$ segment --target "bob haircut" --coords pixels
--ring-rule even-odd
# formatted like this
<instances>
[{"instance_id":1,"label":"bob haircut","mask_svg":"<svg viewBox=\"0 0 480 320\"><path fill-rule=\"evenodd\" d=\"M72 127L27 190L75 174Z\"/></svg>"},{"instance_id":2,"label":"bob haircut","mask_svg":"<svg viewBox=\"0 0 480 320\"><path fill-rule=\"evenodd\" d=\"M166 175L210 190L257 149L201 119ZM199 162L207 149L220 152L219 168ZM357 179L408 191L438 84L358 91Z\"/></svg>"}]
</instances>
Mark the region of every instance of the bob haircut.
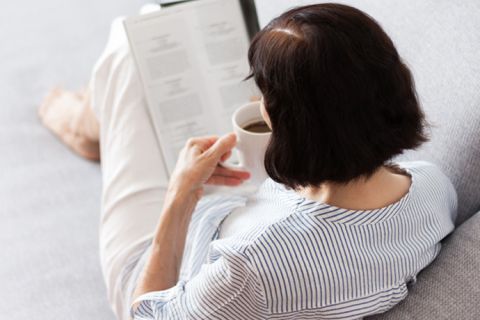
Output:
<instances>
[{"instance_id":1,"label":"bob haircut","mask_svg":"<svg viewBox=\"0 0 480 320\"><path fill-rule=\"evenodd\" d=\"M263 95L265 107L271 121L272 135L265 156L265 169L272 179L294 189L307 186L317 186L325 182L345 183L363 177L367 178L393 157L400 154L405 150L415 148L428 140L424 130L426 123L417 99L412 76L408 68L401 60L392 42L376 21L361 11L349 6L329 3L305 6L291 9L273 20L253 38L248 54L251 71L249 78L253 77Z\"/></svg>"}]
</instances>

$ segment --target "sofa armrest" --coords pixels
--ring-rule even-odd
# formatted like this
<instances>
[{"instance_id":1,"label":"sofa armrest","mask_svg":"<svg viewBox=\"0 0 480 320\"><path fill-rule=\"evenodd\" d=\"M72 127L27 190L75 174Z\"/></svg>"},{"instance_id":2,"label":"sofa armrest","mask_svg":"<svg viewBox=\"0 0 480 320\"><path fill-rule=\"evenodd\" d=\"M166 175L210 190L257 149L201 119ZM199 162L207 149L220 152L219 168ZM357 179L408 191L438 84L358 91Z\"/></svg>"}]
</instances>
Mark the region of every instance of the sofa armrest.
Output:
<instances>
[{"instance_id":1,"label":"sofa armrest","mask_svg":"<svg viewBox=\"0 0 480 320\"><path fill-rule=\"evenodd\" d=\"M405 319L432 320L454 319L458 320L465 319L480 319L480 211L458 227L449 237L443 241L443 248L435 261L418 275L416 284L409 287L409 294L406 299L384 314L368 318L370 319L393 320Z\"/></svg>"}]
</instances>

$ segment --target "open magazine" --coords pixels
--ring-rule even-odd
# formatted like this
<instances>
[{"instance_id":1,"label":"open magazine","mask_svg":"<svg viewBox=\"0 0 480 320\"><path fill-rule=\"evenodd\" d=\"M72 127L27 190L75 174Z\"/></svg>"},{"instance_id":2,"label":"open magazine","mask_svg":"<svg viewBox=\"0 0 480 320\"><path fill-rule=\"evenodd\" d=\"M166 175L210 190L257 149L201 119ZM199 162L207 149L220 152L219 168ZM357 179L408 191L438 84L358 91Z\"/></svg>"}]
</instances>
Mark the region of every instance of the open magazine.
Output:
<instances>
[{"instance_id":1,"label":"open magazine","mask_svg":"<svg viewBox=\"0 0 480 320\"><path fill-rule=\"evenodd\" d=\"M179 152L189 137L216 134L220 135L232 131L231 116L236 108L248 102L251 96L258 95L258 91L252 80L243 81L249 71L247 56L249 37L239 0L202 0L188 2L165 8L153 13L127 18L124 23L133 56L136 62L143 85L151 117L163 155L166 173L170 176L175 164Z\"/></svg>"}]
</instances>

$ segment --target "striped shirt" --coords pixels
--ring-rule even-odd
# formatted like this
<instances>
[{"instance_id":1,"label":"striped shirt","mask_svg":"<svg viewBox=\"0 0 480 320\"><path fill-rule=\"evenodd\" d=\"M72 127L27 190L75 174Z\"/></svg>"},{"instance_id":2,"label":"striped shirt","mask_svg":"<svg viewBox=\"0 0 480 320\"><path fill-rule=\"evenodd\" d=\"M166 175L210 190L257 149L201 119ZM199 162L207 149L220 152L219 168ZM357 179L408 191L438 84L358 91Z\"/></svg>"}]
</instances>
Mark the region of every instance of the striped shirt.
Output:
<instances>
[{"instance_id":1,"label":"striped shirt","mask_svg":"<svg viewBox=\"0 0 480 320\"><path fill-rule=\"evenodd\" d=\"M200 201L193 215L189 229L179 281L176 286L167 290L144 294L136 300L141 302L131 315L136 319L358 319L368 315L385 312L407 296L407 284L415 281L418 273L435 259L441 247L440 241L453 230L457 203L456 192L447 177L435 166L426 162L407 162L397 164L410 175L412 182L408 193L398 201L381 209L369 210L349 210L306 199L268 178L255 195L248 197L211 194ZM273 221L259 223L254 227L224 238L217 237L223 220L233 209L242 206L257 212L259 216L282 210L281 217ZM135 269L140 270L148 250ZM138 278L138 272L133 277Z\"/></svg>"}]
</instances>

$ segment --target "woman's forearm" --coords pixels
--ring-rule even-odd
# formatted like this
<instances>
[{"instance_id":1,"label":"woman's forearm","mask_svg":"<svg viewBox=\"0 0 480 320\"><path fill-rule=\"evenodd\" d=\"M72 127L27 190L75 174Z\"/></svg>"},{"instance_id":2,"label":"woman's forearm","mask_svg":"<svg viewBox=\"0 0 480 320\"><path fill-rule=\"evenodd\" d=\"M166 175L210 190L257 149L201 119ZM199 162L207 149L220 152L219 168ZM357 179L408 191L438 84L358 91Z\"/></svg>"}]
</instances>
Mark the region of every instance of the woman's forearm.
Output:
<instances>
[{"instance_id":1,"label":"woman's forearm","mask_svg":"<svg viewBox=\"0 0 480 320\"><path fill-rule=\"evenodd\" d=\"M191 216L199 198L194 193L178 190L169 190L166 195L165 202L156 230L152 245L152 250L141 275L136 289L134 295L134 299L147 292L163 290L173 287L177 283L179 271L183 254L186 236Z\"/></svg>"},{"instance_id":2,"label":"woman's forearm","mask_svg":"<svg viewBox=\"0 0 480 320\"><path fill-rule=\"evenodd\" d=\"M154 236L151 253L140 277L134 295L134 299L147 292L164 290L173 287L177 282L189 224L193 212L198 201L202 197L204 184L213 184L235 186L241 184L244 180L249 178L249 172L232 170L217 166L219 162L226 159L235 145L236 139L234 134L228 134L220 138L213 136L189 139L179 155L164 202L164 206Z\"/></svg>"}]
</instances>

